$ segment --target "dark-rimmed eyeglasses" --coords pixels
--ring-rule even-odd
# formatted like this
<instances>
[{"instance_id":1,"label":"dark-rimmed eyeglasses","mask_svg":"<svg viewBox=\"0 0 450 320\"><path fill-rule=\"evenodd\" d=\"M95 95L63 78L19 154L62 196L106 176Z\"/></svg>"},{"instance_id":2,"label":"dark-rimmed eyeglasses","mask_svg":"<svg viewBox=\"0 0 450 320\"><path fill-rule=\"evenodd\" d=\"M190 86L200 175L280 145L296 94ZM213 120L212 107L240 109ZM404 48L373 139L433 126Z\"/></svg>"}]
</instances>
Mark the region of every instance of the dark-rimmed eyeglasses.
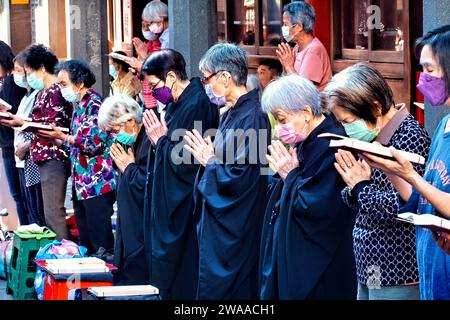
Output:
<instances>
[{"instance_id":1,"label":"dark-rimmed eyeglasses","mask_svg":"<svg viewBox=\"0 0 450 320\"><path fill-rule=\"evenodd\" d=\"M223 70L219 70L221 71L216 71L218 72L213 73L207 77L202 77L201 80L200 80L203 85L207 84L211 78L217 75L218 73L223 72L225 71Z\"/></svg>"}]
</instances>

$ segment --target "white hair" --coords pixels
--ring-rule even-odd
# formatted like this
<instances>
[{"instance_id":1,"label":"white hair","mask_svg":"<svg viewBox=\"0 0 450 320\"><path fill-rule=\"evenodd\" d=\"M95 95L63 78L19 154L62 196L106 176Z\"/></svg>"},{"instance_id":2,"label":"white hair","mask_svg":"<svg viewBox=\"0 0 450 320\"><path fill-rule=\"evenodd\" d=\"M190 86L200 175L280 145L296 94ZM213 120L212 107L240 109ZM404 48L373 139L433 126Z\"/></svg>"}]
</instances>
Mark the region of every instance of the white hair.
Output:
<instances>
[{"instance_id":1,"label":"white hair","mask_svg":"<svg viewBox=\"0 0 450 320\"><path fill-rule=\"evenodd\" d=\"M266 113L273 113L274 110L278 108L291 113L296 113L305 110L308 105L311 109L314 116L320 116L323 112L320 93L316 86L312 82L305 78L296 74L292 74L287 76L282 77L268 85L264 91L261 102L263 111Z\"/></svg>"},{"instance_id":2,"label":"white hair","mask_svg":"<svg viewBox=\"0 0 450 320\"><path fill-rule=\"evenodd\" d=\"M133 99L127 95L123 94L117 94L105 99L105 100L100 108L98 116L98 124L100 128L104 129L108 129L116 125L121 125L125 123L131 119L135 119L137 123L141 123L142 121L143 114L141 106Z\"/></svg>"},{"instance_id":3,"label":"white hair","mask_svg":"<svg viewBox=\"0 0 450 320\"><path fill-rule=\"evenodd\" d=\"M144 9L142 14L142 18L146 21L158 21L168 17L168 6L164 3L159 0L154 0L150 2L149 2Z\"/></svg>"}]
</instances>

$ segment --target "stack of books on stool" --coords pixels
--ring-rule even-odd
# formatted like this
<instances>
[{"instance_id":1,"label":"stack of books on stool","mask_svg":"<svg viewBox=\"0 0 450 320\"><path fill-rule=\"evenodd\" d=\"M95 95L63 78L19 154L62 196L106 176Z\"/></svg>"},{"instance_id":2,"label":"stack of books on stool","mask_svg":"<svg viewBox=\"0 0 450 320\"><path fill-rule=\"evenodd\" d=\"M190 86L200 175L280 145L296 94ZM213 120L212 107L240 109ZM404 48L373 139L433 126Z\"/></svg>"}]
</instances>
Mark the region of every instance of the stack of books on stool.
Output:
<instances>
[{"instance_id":1,"label":"stack of books on stool","mask_svg":"<svg viewBox=\"0 0 450 320\"><path fill-rule=\"evenodd\" d=\"M98 258L74 258L72 259L56 259L37 261L36 262L46 273L44 291L44 300L69 300L69 291L80 289L86 289L93 286L99 287L106 286L112 286L113 280L113 276L111 271L118 269Z\"/></svg>"}]
</instances>

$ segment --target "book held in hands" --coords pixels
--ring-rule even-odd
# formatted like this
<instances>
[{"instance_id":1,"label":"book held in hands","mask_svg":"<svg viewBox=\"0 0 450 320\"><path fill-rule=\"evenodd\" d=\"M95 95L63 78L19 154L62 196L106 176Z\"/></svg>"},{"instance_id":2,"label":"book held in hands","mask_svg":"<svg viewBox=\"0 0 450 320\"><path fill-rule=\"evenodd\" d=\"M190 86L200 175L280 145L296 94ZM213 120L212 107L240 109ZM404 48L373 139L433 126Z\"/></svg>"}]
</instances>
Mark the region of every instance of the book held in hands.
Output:
<instances>
[{"instance_id":1,"label":"book held in hands","mask_svg":"<svg viewBox=\"0 0 450 320\"><path fill-rule=\"evenodd\" d=\"M4 100L0 98L0 106L3 106L8 111L12 109L12 107L9 103Z\"/></svg>"},{"instance_id":2,"label":"book held in hands","mask_svg":"<svg viewBox=\"0 0 450 320\"><path fill-rule=\"evenodd\" d=\"M399 214L397 220L409 223L414 225L429 229L436 232L443 232L450 233L450 220L445 219L431 214L422 214L422 215L411 213L403 213Z\"/></svg>"},{"instance_id":3,"label":"book held in hands","mask_svg":"<svg viewBox=\"0 0 450 320\"><path fill-rule=\"evenodd\" d=\"M389 148L383 146L342 136L329 133L325 133L318 136L320 138L326 138L330 139L330 147L334 147L353 150L359 153L369 153L381 157L389 159L394 160L394 158ZM414 164L424 165L426 161L425 158L417 154L412 153L399 150L399 153L410 162Z\"/></svg>"},{"instance_id":4,"label":"book held in hands","mask_svg":"<svg viewBox=\"0 0 450 320\"><path fill-rule=\"evenodd\" d=\"M53 131L52 126L34 122L27 122L22 126L18 128L19 131L26 132L36 133L40 130L51 131ZM65 133L69 133L69 129L68 128L64 128L58 127L58 129Z\"/></svg>"}]
</instances>

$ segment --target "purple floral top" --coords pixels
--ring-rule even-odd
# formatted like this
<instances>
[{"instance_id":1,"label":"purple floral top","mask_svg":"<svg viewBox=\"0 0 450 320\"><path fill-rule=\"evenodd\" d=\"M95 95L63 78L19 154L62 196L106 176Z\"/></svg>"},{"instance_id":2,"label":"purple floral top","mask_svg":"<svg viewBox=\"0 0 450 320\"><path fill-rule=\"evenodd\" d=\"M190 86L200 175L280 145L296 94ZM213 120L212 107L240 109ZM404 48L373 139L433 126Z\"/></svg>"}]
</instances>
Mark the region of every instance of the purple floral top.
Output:
<instances>
[{"instance_id":1,"label":"purple floral top","mask_svg":"<svg viewBox=\"0 0 450 320\"><path fill-rule=\"evenodd\" d=\"M37 122L48 125L50 124L54 124L59 127L69 128L70 124L70 118L73 108L72 104L68 102L62 97L60 88L58 84L54 84L42 93L38 95L32 110L31 115L33 122ZM31 158L35 163L51 160L68 161L68 155L63 146L58 146L54 140L38 137L37 135L33 135L30 152Z\"/></svg>"},{"instance_id":2,"label":"purple floral top","mask_svg":"<svg viewBox=\"0 0 450 320\"><path fill-rule=\"evenodd\" d=\"M108 133L99 129L98 124L98 113L103 100L95 91L90 90L75 108L73 113L72 122L70 133L74 138L74 145L70 146L70 155L72 170L72 175L74 186L78 200L87 200L107 193L116 189L117 183L117 173L113 167L113 161L110 156L110 148L114 140L112 136Z\"/></svg>"}]
</instances>

